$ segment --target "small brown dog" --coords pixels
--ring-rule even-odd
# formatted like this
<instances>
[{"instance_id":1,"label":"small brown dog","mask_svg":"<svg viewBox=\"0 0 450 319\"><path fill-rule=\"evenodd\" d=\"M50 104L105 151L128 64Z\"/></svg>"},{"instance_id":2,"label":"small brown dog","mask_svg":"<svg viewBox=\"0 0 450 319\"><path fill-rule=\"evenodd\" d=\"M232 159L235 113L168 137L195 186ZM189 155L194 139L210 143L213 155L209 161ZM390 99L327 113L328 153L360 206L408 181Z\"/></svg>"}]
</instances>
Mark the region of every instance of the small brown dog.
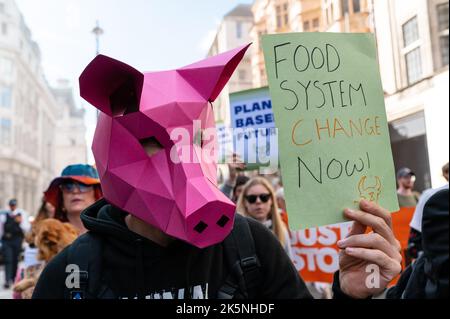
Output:
<instances>
[{"instance_id":1,"label":"small brown dog","mask_svg":"<svg viewBox=\"0 0 450 319\"><path fill-rule=\"evenodd\" d=\"M25 278L19 282L14 287L14 292L21 294L22 299L31 299L32 294L41 272L49 261L75 240L78 236L78 232L75 227L68 223L63 223L55 219L46 219L36 224L36 232L35 243L38 250L38 259L44 261L43 265L36 267L31 267L25 271Z\"/></svg>"},{"instance_id":2,"label":"small brown dog","mask_svg":"<svg viewBox=\"0 0 450 319\"><path fill-rule=\"evenodd\" d=\"M39 251L38 259L43 260L46 264L55 256L74 241L78 236L78 232L75 227L68 223L63 223L55 219L47 219L39 223L37 233L35 240L35 244Z\"/></svg>"}]
</instances>

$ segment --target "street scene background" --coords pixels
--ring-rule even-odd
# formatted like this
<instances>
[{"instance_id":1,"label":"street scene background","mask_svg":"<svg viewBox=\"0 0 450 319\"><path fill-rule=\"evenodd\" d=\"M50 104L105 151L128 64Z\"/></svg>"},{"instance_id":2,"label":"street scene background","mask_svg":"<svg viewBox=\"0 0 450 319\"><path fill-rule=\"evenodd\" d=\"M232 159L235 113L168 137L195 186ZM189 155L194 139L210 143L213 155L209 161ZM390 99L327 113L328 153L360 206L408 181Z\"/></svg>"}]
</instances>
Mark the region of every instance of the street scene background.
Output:
<instances>
[{"instance_id":1,"label":"street scene background","mask_svg":"<svg viewBox=\"0 0 450 319\"><path fill-rule=\"evenodd\" d=\"M449 29L448 0L238 0L200 1L40 0L0 0L0 211L8 212L10 199L16 199L25 221L31 223L42 203L43 193L51 182L67 165L83 163L94 164L91 146L98 115L96 110L79 96L78 78L86 65L98 54L104 54L125 62L140 70L154 71L177 68L249 43L253 43L230 81L214 104L214 115L218 127L231 127L230 94L267 87L268 83L261 40L264 34L295 32L320 32L373 33L376 37L379 65L384 91L395 169L409 168L415 177L414 191L418 192L446 185L441 169L449 160ZM11 288L4 288L4 268L0 257L0 299L12 298ZM224 164L219 167L219 184L225 184L230 177L230 167ZM270 178L277 185L277 173ZM254 176L256 172L247 172L247 176Z\"/></svg>"}]
</instances>

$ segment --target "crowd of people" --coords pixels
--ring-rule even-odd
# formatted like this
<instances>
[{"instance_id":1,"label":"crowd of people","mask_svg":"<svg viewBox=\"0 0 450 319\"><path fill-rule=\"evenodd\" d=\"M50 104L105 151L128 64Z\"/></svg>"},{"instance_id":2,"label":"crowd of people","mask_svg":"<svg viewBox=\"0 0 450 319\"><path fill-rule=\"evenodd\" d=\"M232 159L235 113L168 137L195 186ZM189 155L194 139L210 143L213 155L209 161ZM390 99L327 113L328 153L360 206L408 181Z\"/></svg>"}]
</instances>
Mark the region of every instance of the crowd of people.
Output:
<instances>
[{"instance_id":1,"label":"crowd of people","mask_svg":"<svg viewBox=\"0 0 450 319\"><path fill-rule=\"evenodd\" d=\"M13 199L8 202L10 210L5 213L0 223L3 256L5 267L4 289L8 289L14 285L15 298L21 298L25 296L30 298L38 276L48 262L80 235L86 232L80 218L81 212L89 206L93 204L102 197L100 182L96 169L89 165L80 164L78 165L71 165L64 169L60 177L55 178L44 193L41 205L31 225L27 214L22 210L17 208L17 200ZM19 260L23 251L23 268L18 269ZM25 241L25 249L22 248Z\"/></svg>"},{"instance_id":2,"label":"crowd of people","mask_svg":"<svg viewBox=\"0 0 450 319\"><path fill-rule=\"evenodd\" d=\"M13 287L14 299L31 299L38 283L36 298L67 297L60 284L66 274L62 266L57 269L63 258L54 258L63 255L66 261L70 250L66 249L79 237L89 231L108 233L105 229L110 227L109 231L123 232L122 236L114 240L123 240L128 236L137 240L147 239L140 249L155 250L155 242L159 252L162 247L171 247L172 240L160 234L149 234L150 230L138 219L127 219L126 213L108 205L102 197L101 185L96 169L89 165L80 164L68 166L61 175L53 180L45 192L40 208L30 225L27 213L18 208L18 203L16 199L9 200L9 210L0 216L0 233L2 241L2 253L5 265L5 289ZM229 165L229 177L220 187L222 192L236 204L238 214L252 220L271 232L278 241L284 253L268 243L266 254L270 256L278 254L279 265L289 276L291 283L284 282L282 287L277 287L278 283L272 280L273 289L280 289L275 296L294 297L309 297L315 286L311 283L304 285L291 263L287 264L288 259L293 260L288 217L284 196L284 189L279 175L269 178L246 173L244 164L236 162ZM411 274L422 256L428 256L435 267L434 274L421 273L423 278L429 275L442 280L442 272L448 271L448 232L444 233L440 228L438 234L432 226L434 238L447 236L447 245L442 248L438 257L435 251L431 256L424 250L422 220L427 218L426 213L429 203L436 195L446 191L448 200L448 184L438 189L428 190L422 195L414 191L415 173L408 168L401 168L397 174L399 204L403 207L417 207L411 224L411 232L407 255L410 261L410 271L404 273L399 284L388 292L387 296L393 298L407 297L409 295L417 297L419 288L411 286L410 279L419 280ZM102 257L116 260L108 262L120 267L124 267L129 256L119 254ZM127 291L127 284L122 282L114 284L97 297L105 297L112 296L111 289ZM448 222L448 201L446 208L444 203L439 202L432 207L433 212L443 212ZM437 289L436 296L448 295L448 278ZM147 253L142 251L143 266L133 265L142 277ZM182 292L191 297L199 297L193 285L193 290ZM443 169L443 175L448 180L448 163ZM90 211L95 213L98 220L88 218ZM256 229L251 229L254 237L261 236ZM58 261L49 268L45 267L54 259ZM46 277L45 281L38 282L42 273ZM181 276L196 276L188 273L180 273ZM19 260L23 260L22 267L18 268ZM110 273L106 270L105 276L112 278ZM428 242L428 249L436 245ZM88 212L83 219L82 212L86 210ZM128 263L133 264L137 262L135 258ZM436 266L435 259L439 259L440 264ZM27 245L22 249L23 241ZM58 277L61 282L56 285ZM286 296L282 290L289 292ZM149 238L154 242L150 245ZM129 249L136 250L131 245ZM200 262L199 268L204 267Z\"/></svg>"},{"instance_id":3,"label":"crowd of people","mask_svg":"<svg viewBox=\"0 0 450 319\"><path fill-rule=\"evenodd\" d=\"M10 200L10 210L3 214L1 222L3 252L5 259L5 289L13 285L14 298L58 299L312 299L312 294L294 266L288 215L296 212L287 212L281 175L264 177L245 170L245 164L234 154L229 167L228 179L220 186L217 182L216 161L193 161L178 154L185 148L198 156L203 150L202 130L215 127L212 104L224 87L248 48L244 46L183 69L183 76L177 71L144 74L121 62L99 54L80 75L80 95L101 111L92 148L97 168L84 164L70 165L51 183L45 192L40 210L31 228L26 215L17 209L17 201ZM394 235L391 213L376 203L361 199L358 209L346 208L341 214L353 224L348 235L337 242L340 251L338 268L332 285L333 299L364 299L379 296L402 271L401 245ZM418 206L412 224L417 233L411 235L411 243L421 235L422 240L412 263L403 273L398 284L385 293L390 298L429 298L448 297L448 187L430 192L421 198L413 191L415 175L409 168L398 171L398 197L401 205ZM191 136L192 144L178 145L170 138L174 126L196 129L191 120L201 117L202 127ZM378 274L375 284L367 284L367 267L375 267ZM27 241L23 267L17 269L24 237ZM184 102L166 104L161 97L175 95ZM146 103L141 111L137 96L141 94ZM168 91L154 92L154 86ZM159 85L170 78L165 87ZM146 91L141 93L144 79Z\"/></svg>"}]
</instances>

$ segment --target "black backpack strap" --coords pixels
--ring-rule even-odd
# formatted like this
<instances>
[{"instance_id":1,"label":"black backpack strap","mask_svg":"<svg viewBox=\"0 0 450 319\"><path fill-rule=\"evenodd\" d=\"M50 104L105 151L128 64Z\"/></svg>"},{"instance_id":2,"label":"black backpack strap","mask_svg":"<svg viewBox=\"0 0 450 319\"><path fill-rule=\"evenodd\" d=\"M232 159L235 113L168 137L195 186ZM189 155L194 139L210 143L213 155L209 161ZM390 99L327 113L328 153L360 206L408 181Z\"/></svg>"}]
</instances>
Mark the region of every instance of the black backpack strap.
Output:
<instances>
[{"instance_id":1,"label":"black backpack strap","mask_svg":"<svg viewBox=\"0 0 450 319\"><path fill-rule=\"evenodd\" d=\"M254 240L247 219L241 215L237 214L235 218L235 222L234 227L231 233L225 240L223 244L226 259L230 268L230 273L226 279L224 284L219 290L218 295L218 299L232 299L237 298L254 299L257 295L261 277L261 266L257 256Z\"/></svg>"},{"instance_id":2,"label":"black backpack strap","mask_svg":"<svg viewBox=\"0 0 450 319\"><path fill-rule=\"evenodd\" d=\"M68 256L67 261L68 265L76 265L80 271L72 272L72 274L78 275L80 286L78 287L68 288L68 297L71 299L87 299L108 298L112 298L110 290L104 285L102 285L102 255L103 241L100 236L98 236L92 233L87 233L76 240L68 249Z\"/></svg>"}]
</instances>

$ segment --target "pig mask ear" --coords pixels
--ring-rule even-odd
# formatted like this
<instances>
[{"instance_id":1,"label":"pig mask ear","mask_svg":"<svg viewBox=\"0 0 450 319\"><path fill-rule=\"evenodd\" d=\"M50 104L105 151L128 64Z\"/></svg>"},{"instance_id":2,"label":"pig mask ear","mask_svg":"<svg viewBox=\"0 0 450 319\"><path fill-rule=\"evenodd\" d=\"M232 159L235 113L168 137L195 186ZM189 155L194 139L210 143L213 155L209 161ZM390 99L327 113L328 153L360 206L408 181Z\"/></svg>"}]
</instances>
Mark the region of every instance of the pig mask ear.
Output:
<instances>
[{"instance_id":1,"label":"pig mask ear","mask_svg":"<svg viewBox=\"0 0 450 319\"><path fill-rule=\"evenodd\" d=\"M180 75L204 98L208 101L213 102L218 96L230 79L233 73L243 58L247 50L251 44L249 44L224 53L201 61L177 70Z\"/></svg>"},{"instance_id":2,"label":"pig mask ear","mask_svg":"<svg viewBox=\"0 0 450 319\"><path fill-rule=\"evenodd\" d=\"M98 55L86 68L81 75L79 80L80 86L80 93L83 98L102 112L110 116L118 116L138 111L144 80L144 75L140 72L128 65L103 55Z\"/></svg>"}]
</instances>

